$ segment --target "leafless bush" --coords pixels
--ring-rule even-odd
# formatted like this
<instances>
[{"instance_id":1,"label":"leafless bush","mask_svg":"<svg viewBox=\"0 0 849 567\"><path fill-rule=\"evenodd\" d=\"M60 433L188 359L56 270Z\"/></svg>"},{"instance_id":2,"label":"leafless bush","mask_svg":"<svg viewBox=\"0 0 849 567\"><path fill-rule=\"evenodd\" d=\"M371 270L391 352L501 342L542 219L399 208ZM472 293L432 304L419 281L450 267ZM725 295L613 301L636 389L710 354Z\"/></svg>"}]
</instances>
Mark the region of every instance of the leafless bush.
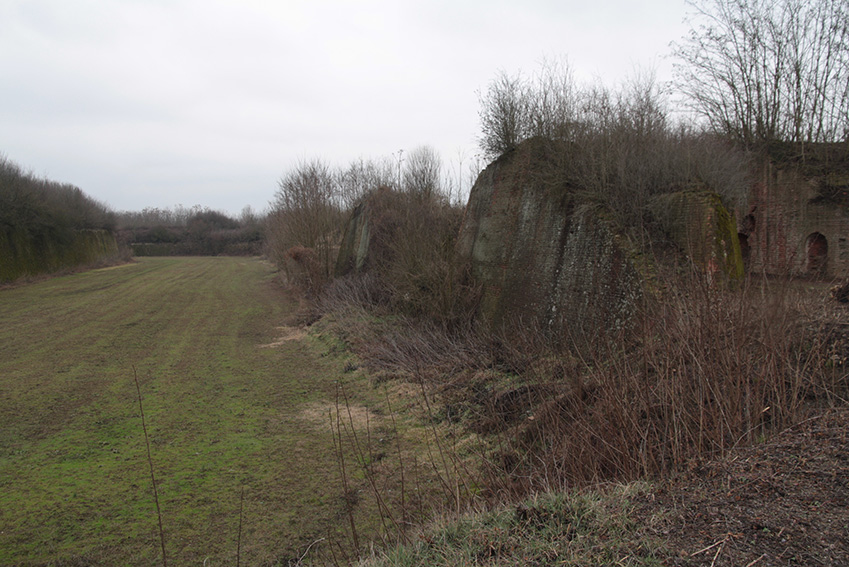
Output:
<instances>
[{"instance_id":1,"label":"leafless bush","mask_svg":"<svg viewBox=\"0 0 849 567\"><path fill-rule=\"evenodd\" d=\"M291 264L287 252L295 246L312 249L324 270L324 279L329 280L335 262L347 212L364 200L373 202L370 256L380 258L371 264L381 270L382 278L394 272L396 283L413 278L419 281L418 285L433 289L434 283L425 281L444 276L461 214L459 205L451 203L449 198L454 188L444 173L441 160L431 147L421 146L407 153L405 160L401 151L397 160L359 160L344 168L334 169L319 159L303 163L284 175L265 223L267 240L267 255L285 270ZM413 297L409 288L395 295ZM403 267L392 263L396 260L408 262Z\"/></svg>"},{"instance_id":2,"label":"leafless bush","mask_svg":"<svg viewBox=\"0 0 849 567\"><path fill-rule=\"evenodd\" d=\"M335 253L340 231L342 215L339 186L331 168L320 159L300 164L282 178L266 223L266 232L268 256L279 265L285 267L287 251L296 246L312 249L315 253L325 279L329 278L335 261Z\"/></svg>"},{"instance_id":3,"label":"leafless bush","mask_svg":"<svg viewBox=\"0 0 849 567\"><path fill-rule=\"evenodd\" d=\"M419 317L447 324L471 317L477 293L468 276L467 267L455 260L454 247L462 216L462 210L443 201L438 195L427 198L417 190L401 193L387 189L372 194L369 202L370 220L369 258L367 268L381 282L393 310L406 316Z\"/></svg>"},{"instance_id":4,"label":"leafless bush","mask_svg":"<svg viewBox=\"0 0 849 567\"><path fill-rule=\"evenodd\" d=\"M285 253L286 269L290 284L298 287L314 296L318 294L327 280L325 269L316 252L312 249L301 246L294 246Z\"/></svg>"},{"instance_id":5,"label":"leafless bush","mask_svg":"<svg viewBox=\"0 0 849 567\"><path fill-rule=\"evenodd\" d=\"M768 282L736 292L714 290L695 281L679 283L676 293L644 321L637 344L613 346L606 352L582 361L581 368L561 365L562 378L544 373L531 382L551 385L558 393L538 402L505 445L510 447L495 458L493 479L501 479L503 488L519 492L553 486L578 485L617 479L624 480L663 474L691 460L717 456L739 444L750 443L802 420L815 403L831 400L847 386L847 372L842 366L835 366L828 355L828 332L809 320L808 305L789 287Z\"/></svg>"},{"instance_id":6,"label":"leafless bush","mask_svg":"<svg viewBox=\"0 0 849 567\"><path fill-rule=\"evenodd\" d=\"M421 146L408 153L403 174L403 190L413 196L417 201L424 202L432 201L443 195L442 182L442 164L440 158L430 146Z\"/></svg>"},{"instance_id":7,"label":"leafless bush","mask_svg":"<svg viewBox=\"0 0 849 567\"><path fill-rule=\"evenodd\" d=\"M542 140L552 145L548 164L534 164L534 175L542 176L553 190L583 192L606 203L625 228L641 226L647 199L653 195L699 186L716 191L731 205L737 204L747 189L747 158L741 151L691 127L671 122L666 90L650 72L638 73L616 90L600 85L582 86L575 84L567 65L545 64L539 73L529 79L500 74L481 98L481 149L492 158L529 139Z\"/></svg>"},{"instance_id":8,"label":"leafless bush","mask_svg":"<svg viewBox=\"0 0 849 567\"><path fill-rule=\"evenodd\" d=\"M346 210L351 210L372 191L379 187L390 187L398 184L398 166L392 159L388 158L373 160L365 160L361 159L353 162L346 168L339 169L336 174L337 183L340 189L343 205Z\"/></svg>"},{"instance_id":9,"label":"leafless bush","mask_svg":"<svg viewBox=\"0 0 849 567\"><path fill-rule=\"evenodd\" d=\"M488 158L493 158L513 149L523 140L531 136L529 119L527 87L520 76L512 77L502 71L489 85L485 93L479 93L481 132L479 145Z\"/></svg>"}]
</instances>

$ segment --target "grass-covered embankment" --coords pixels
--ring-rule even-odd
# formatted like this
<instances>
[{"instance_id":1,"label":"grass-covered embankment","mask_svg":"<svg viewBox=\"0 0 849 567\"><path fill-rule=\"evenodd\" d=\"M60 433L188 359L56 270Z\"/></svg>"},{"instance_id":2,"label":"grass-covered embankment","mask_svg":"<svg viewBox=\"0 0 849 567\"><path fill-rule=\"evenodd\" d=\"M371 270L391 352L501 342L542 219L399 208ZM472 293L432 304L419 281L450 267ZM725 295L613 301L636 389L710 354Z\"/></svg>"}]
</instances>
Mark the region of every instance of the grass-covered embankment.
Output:
<instances>
[{"instance_id":1,"label":"grass-covered embankment","mask_svg":"<svg viewBox=\"0 0 849 567\"><path fill-rule=\"evenodd\" d=\"M76 186L34 176L0 154L0 284L31 277L114 263L119 259L119 249L114 232L114 215L107 206L91 198Z\"/></svg>"},{"instance_id":2,"label":"grass-covered embankment","mask_svg":"<svg viewBox=\"0 0 849 567\"><path fill-rule=\"evenodd\" d=\"M47 232L34 235L21 228L10 228L4 231L0 230L0 283L9 282L28 277L48 274L111 262L119 258L119 249L114 233L103 229L67 230L62 233Z\"/></svg>"},{"instance_id":3,"label":"grass-covered embankment","mask_svg":"<svg viewBox=\"0 0 849 567\"><path fill-rule=\"evenodd\" d=\"M63 277L0 292L0 564L39 565L151 565L160 562L158 530L134 374L138 373L161 504L168 559L177 564L234 565L238 548L243 565L283 564L301 555L311 543L329 537L312 548L311 555L345 529L352 495L363 486L363 478L351 478L352 492L344 498L330 420L339 381L345 381L353 410L379 404L385 393L355 386L363 377L316 339L280 340L280 327L294 305L274 281L272 269L258 260L228 258L143 259L139 263ZM375 527L366 497L353 510L362 532ZM242 529L239 543L240 495L244 486ZM393 440L388 425L380 434L380 442ZM376 431L384 421L375 416L369 427Z\"/></svg>"}]
</instances>

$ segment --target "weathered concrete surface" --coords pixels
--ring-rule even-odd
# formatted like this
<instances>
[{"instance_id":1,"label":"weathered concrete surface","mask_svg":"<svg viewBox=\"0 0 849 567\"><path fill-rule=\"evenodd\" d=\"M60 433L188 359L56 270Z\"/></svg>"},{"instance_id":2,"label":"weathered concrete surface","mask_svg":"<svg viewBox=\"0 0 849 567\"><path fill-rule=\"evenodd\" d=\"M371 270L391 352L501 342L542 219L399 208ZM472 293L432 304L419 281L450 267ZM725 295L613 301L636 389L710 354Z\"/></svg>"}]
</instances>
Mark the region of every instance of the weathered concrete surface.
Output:
<instances>
[{"instance_id":1,"label":"weathered concrete surface","mask_svg":"<svg viewBox=\"0 0 849 567\"><path fill-rule=\"evenodd\" d=\"M397 244L404 239L415 237L407 234L414 223L410 222L411 215L419 214L423 219L427 217L428 211L427 207L414 208L410 195L399 192L387 187L380 187L370 193L354 208L345 229L335 265L334 275L338 277L352 272L357 273L376 268L384 271L397 261Z\"/></svg>"},{"instance_id":2,"label":"weathered concrete surface","mask_svg":"<svg viewBox=\"0 0 849 567\"><path fill-rule=\"evenodd\" d=\"M345 229L333 274L337 277L353 272L357 273L363 270L368 256L370 237L370 226L371 208L369 200L364 200L355 207Z\"/></svg>"},{"instance_id":3,"label":"weathered concrete surface","mask_svg":"<svg viewBox=\"0 0 849 567\"><path fill-rule=\"evenodd\" d=\"M644 295L643 257L616 226L601 204L580 196L555 178L545 166L554 148L533 141L503 155L483 171L472 188L463 224L458 239L457 254L471 264L473 275L483 287L480 314L482 318L497 327L515 324L539 326L557 340L585 340L624 329L632 322Z\"/></svg>"},{"instance_id":4,"label":"weathered concrete surface","mask_svg":"<svg viewBox=\"0 0 849 567\"><path fill-rule=\"evenodd\" d=\"M664 194L653 197L648 205L652 217L675 245L699 268L713 278L720 275L732 281L741 279L744 275L744 264L734 215L728 211L717 194L709 191L681 191L673 193Z\"/></svg>"}]
</instances>

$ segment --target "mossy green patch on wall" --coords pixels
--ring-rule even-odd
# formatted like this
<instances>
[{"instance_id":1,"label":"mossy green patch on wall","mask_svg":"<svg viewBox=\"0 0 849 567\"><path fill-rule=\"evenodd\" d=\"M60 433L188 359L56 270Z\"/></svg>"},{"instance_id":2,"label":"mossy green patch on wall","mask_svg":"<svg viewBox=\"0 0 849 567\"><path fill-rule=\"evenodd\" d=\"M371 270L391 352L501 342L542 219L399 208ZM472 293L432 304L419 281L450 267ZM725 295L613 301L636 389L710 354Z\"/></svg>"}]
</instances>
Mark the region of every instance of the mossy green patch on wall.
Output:
<instances>
[{"instance_id":1,"label":"mossy green patch on wall","mask_svg":"<svg viewBox=\"0 0 849 567\"><path fill-rule=\"evenodd\" d=\"M734 217L722 203L719 195L708 191L681 191L654 197L649 204L650 213L670 239L698 267L710 274L719 272L732 281L738 280L744 276L744 265Z\"/></svg>"},{"instance_id":2,"label":"mossy green patch on wall","mask_svg":"<svg viewBox=\"0 0 849 567\"><path fill-rule=\"evenodd\" d=\"M118 246L114 235L109 231L96 229L80 230L31 232L21 228L10 227L0 232L0 282L11 282L23 277L40 275L100 263L118 255Z\"/></svg>"}]
</instances>

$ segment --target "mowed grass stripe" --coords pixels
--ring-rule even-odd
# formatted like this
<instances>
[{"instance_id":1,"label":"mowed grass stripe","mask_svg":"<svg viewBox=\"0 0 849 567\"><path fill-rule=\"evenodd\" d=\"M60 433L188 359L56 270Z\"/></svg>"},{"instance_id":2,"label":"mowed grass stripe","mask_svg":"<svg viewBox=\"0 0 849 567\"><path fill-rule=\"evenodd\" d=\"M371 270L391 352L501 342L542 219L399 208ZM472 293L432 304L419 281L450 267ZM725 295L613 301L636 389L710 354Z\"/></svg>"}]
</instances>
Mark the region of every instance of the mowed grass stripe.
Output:
<instances>
[{"instance_id":1,"label":"mowed grass stripe","mask_svg":"<svg viewBox=\"0 0 849 567\"><path fill-rule=\"evenodd\" d=\"M342 503L330 430L302 422L298 409L305 404L331 400L342 365L310 341L293 341L268 349L292 304L272 281L271 268L257 260L230 258L149 259L127 266L64 277L0 292L0 556L0 564L38 565L56 563L150 565L158 560L156 524L133 374L135 366L141 387L162 504L169 556L177 563L229 564L235 555L240 490L246 486L242 560L246 564L269 564L294 555L315 537L335 528Z\"/></svg>"}]
</instances>

